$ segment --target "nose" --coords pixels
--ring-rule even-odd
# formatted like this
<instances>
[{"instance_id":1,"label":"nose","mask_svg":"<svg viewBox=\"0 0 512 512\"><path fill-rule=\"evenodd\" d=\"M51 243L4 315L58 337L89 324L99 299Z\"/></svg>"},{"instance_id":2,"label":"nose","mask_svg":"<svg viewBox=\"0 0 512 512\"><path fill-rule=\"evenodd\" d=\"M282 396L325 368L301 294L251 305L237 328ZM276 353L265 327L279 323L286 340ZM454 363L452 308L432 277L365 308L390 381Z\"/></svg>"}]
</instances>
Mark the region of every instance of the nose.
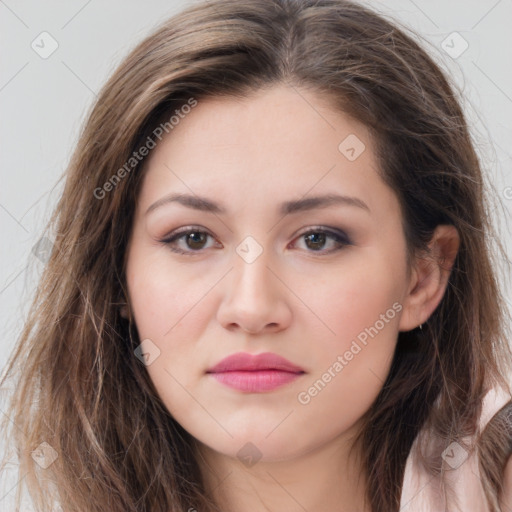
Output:
<instances>
[{"instance_id":1,"label":"nose","mask_svg":"<svg viewBox=\"0 0 512 512\"><path fill-rule=\"evenodd\" d=\"M278 332L288 327L291 323L292 313L288 302L290 294L283 283L283 279L278 277L276 271L268 267L268 262L263 253L253 263L248 263L235 254L234 270L229 273L229 278L224 281L224 298L219 307L217 315L218 321L225 329L232 330L241 329L252 334L263 332Z\"/></svg>"}]
</instances>

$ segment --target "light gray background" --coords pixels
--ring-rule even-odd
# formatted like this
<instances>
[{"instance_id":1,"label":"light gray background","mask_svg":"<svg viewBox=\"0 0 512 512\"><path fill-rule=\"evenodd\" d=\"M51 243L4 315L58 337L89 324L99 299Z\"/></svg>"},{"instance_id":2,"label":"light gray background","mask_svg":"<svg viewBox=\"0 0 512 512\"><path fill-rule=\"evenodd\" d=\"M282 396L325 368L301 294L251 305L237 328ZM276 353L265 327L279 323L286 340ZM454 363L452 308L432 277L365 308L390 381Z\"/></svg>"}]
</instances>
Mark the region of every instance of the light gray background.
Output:
<instances>
[{"instance_id":1,"label":"light gray background","mask_svg":"<svg viewBox=\"0 0 512 512\"><path fill-rule=\"evenodd\" d=\"M30 254L62 189L62 182L56 184L68 162L87 109L95 99L96 93L123 57L158 23L190 3L179 0L153 0L149 2L112 0L107 2L98 0L36 1L0 0L0 106L2 122L0 126L0 226L2 243L0 257L0 370L4 367L21 328L42 264ZM400 21L422 36L436 60L451 73L463 90L464 103L485 171L489 174L504 208L496 213L508 254L512 253L511 233L508 223L512 209L512 177L512 39L510 25L512 18L512 0L391 0L387 1L371 0L364 3ZM42 59L30 45L44 31L48 31L60 46L48 59ZM442 43L455 30L470 46L458 58L452 58L443 50ZM14 480L0 476L0 510L11 510Z\"/></svg>"}]
</instances>

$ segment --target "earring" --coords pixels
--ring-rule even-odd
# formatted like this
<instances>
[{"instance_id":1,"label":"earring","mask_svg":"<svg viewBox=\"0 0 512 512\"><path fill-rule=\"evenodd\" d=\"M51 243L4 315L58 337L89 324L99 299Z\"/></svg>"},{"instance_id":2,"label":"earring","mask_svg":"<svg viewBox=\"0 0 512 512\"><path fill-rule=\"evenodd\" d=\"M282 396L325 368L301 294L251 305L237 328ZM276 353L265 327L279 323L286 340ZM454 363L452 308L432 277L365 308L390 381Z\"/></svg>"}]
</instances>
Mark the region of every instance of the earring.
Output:
<instances>
[{"instance_id":1,"label":"earring","mask_svg":"<svg viewBox=\"0 0 512 512\"><path fill-rule=\"evenodd\" d=\"M422 324L420 324L419 327L420 330L422 330Z\"/></svg>"}]
</instances>

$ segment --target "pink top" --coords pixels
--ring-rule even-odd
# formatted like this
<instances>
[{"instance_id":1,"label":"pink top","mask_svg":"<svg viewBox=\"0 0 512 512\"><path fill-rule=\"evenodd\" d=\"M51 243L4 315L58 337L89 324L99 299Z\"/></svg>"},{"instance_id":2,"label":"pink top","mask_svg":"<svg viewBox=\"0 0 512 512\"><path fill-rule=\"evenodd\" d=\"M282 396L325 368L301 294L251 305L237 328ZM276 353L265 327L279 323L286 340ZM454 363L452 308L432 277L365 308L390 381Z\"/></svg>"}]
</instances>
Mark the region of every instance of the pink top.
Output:
<instances>
[{"instance_id":1,"label":"pink top","mask_svg":"<svg viewBox=\"0 0 512 512\"><path fill-rule=\"evenodd\" d=\"M481 482L478 461L477 449L469 452L457 443L451 443L443 453L443 458L449 470L445 472L445 478L450 484L461 511L482 512L490 512ZM414 456L414 449L417 445L418 438L416 438L406 463L400 508L400 512L443 512L454 509L446 503L439 476L430 476ZM501 407L502 408L512 397L500 387L488 391L484 398L480 423L481 430ZM471 438L465 438L464 441L471 445Z\"/></svg>"}]
</instances>

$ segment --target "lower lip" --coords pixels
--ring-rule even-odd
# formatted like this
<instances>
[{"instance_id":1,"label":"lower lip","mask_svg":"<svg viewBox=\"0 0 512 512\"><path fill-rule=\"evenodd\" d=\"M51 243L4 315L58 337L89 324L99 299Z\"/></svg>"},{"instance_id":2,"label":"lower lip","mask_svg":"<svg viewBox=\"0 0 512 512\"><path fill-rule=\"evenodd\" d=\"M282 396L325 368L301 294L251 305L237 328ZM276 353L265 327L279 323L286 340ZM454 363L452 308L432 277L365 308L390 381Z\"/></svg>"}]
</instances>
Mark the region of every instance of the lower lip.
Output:
<instances>
[{"instance_id":1,"label":"lower lip","mask_svg":"<svg viewBox=\"0 0 512 512\"><path fill-rule=\"evenodd\" d=\"M261 370L259 371L233 371L214 373L209 374L226 386L242 391L251 392L261 392L273 390L293 381L304 373L295 373L276 370Z\"/></svg>"}]
</instances>

